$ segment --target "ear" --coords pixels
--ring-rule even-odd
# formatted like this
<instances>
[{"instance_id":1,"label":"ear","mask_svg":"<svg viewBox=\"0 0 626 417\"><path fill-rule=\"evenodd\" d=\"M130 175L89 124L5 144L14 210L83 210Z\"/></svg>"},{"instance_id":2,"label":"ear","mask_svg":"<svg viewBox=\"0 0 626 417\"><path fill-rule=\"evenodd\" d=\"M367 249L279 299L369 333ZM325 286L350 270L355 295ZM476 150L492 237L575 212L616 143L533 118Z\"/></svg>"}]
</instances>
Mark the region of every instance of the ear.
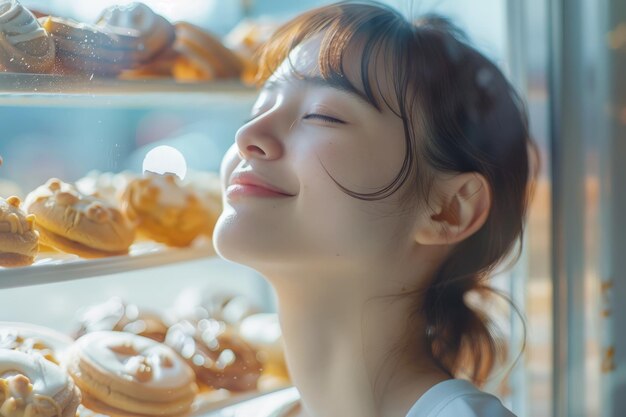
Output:
<instances>
[{"instance_id":1,"label":"ear","mask_svg":"<svg viewBox=\"0 0 626 417\"><path fill-rule=\"evenodd\" d=\"M491 205L491 192L487 180L480 174L473 172L464 173L436 181L432 199L427 205L428 209L420 223L415 235L416 242L425 245L444 245L457 243L467 238L480 229L487 219Z\"/></svg>"}]
</instances>

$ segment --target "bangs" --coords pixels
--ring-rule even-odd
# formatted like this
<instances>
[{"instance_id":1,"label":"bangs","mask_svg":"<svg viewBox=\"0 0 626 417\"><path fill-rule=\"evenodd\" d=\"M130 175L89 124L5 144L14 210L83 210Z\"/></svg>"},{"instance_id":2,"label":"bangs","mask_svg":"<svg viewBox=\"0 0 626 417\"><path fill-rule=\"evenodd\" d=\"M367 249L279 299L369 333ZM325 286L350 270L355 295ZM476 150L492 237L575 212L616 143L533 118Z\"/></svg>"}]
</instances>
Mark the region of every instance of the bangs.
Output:
<instances>
[{"instance_id":1,"label":"bangs","mask_svg":"<svg viewBox=\"0 0 626 417\"><path fill-rule=\"evenodd\" d=\"M258 86L263 84L277 69L283 62L289 59L289 54L299 45L314 37L321 36L321 42L317 62L321 77L330 84L359 95L377 109L382 111L381 100L397 115L403 117L401 108L398 104L398 98L402 93L402 86L407 77L400 72L406 72L408 63L404 57L409 49L410 39L413 33L412 26L404 17L390 7L369 3L340 3L309 11L280 27L260 51L258 71L255 80ZM348 54L358 59L345 60ZM381 81L386 83L387 90L380 85ZM292 73L299 75L292 65ZM350 62L350 69L345 63ZM396 101L393 106L390 100ZM347 75L348 70L352 76Z\"/></svg>"},{"instance_id":2,"label":"bangs","mask_svg":"<svg viewBox=\"0 0 626 417\"><path fill-rule=\"evenodd\" d=\"M373 192L360 193L343 186L327 171L334 182L342 191L354 198L371 201L386 199L398 191L417 167L415 163L417 157L411 117L415 115L414 108L417 91L409 85L415 62L409 59L415 35L414 26L399 13L388 6L373 2L345 2L314 9L299 16L279 28L259 52L259 64L256 80L257 85L261 85L273 74L283 62L289 62L290 53L301 44L315 37L322 37L317 60L320 76L329 84L359 96L379 111L383 111L383 104L394 114L402 120L405 135L404 139L406 148L405 156L396 176L389 184ZM290 63L292 72L296 77L307 76L300 73ZM402 200L406 203L411 201L409 189Z\"/></svg>"}]
</instances>

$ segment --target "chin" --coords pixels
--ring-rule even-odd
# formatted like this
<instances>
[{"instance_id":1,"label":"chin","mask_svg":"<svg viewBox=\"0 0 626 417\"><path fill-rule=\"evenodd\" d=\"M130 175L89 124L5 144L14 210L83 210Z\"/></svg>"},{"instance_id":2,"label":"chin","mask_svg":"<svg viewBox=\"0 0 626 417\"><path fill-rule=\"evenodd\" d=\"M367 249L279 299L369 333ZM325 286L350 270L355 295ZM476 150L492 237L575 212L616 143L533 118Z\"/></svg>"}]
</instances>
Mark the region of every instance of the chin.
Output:
<instances>
[{"instance_id":1,"label":"chin","mask_svg":"<svg viewBox=\"0 0 626 417\"><path fill-rule=\"evenodd\" d=\"M239 263L244 263L241 259L241 246L237 243L242 239L237 239L236 233L232 230L237 227L230 221L228 216L222 213L215 225L212 238L214 248L218 256L226 260Z\"/></svg>"},{"instance_id":2,"label":"chin","mask_svg":"<svg viewBox=\"0 0 626 417\"><path fill-rule=\"evenodd\" d=\"M276 255L285 251L276 246L275 242L272 242L272 234L257 227L249 227L240 219L235 219L235 216L229 215L226 209L221 215L216 224L213 234L213 245L216 251L217 255L226 260L244 265L252 268L262 273L263 265L269 263L277 262Z\"/></svg>"}]
</instances>

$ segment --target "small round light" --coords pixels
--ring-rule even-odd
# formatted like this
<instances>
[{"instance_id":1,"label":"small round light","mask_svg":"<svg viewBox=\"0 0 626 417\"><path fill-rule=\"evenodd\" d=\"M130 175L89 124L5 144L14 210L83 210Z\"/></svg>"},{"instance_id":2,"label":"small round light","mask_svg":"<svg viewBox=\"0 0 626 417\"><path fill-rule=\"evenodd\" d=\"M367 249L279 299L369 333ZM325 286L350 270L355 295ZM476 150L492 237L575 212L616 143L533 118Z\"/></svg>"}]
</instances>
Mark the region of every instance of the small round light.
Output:
<instances>
[{"instance_id":1,"label":"small round light","mask_svg":"<svg viewBox=\"0 0 626 417\"><path fill-rule=\"evenodd\" d=\"M170 146L158 146L150 150L146 155L143 161L143 172L147 171L159 174L164 174L169 173L177 175L181 180L184 179L187 172L187 165L184 157L180 151Z\"/></svg>"}]
</instances>

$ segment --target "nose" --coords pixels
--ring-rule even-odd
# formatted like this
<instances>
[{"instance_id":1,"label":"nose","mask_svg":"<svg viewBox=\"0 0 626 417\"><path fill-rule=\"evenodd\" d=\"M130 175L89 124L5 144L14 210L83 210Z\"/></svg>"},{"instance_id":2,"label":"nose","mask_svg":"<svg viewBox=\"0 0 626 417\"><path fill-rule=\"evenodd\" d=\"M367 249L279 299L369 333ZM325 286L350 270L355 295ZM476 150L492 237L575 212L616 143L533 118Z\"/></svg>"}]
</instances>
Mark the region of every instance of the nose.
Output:
<instances>
[{"instance_id":1,"label":"nose","mask_svg":"<svg viewBox=\"0 0 626 417\"><path fill-rule=\"evenodd\" d=\"M254 159L265 160L274 160L283 156L284 148L270 117L266 116L262 116L241 127L237 132L235 140L237 146L241 157L246 160Z\"/></svg>"}]
</instances>

